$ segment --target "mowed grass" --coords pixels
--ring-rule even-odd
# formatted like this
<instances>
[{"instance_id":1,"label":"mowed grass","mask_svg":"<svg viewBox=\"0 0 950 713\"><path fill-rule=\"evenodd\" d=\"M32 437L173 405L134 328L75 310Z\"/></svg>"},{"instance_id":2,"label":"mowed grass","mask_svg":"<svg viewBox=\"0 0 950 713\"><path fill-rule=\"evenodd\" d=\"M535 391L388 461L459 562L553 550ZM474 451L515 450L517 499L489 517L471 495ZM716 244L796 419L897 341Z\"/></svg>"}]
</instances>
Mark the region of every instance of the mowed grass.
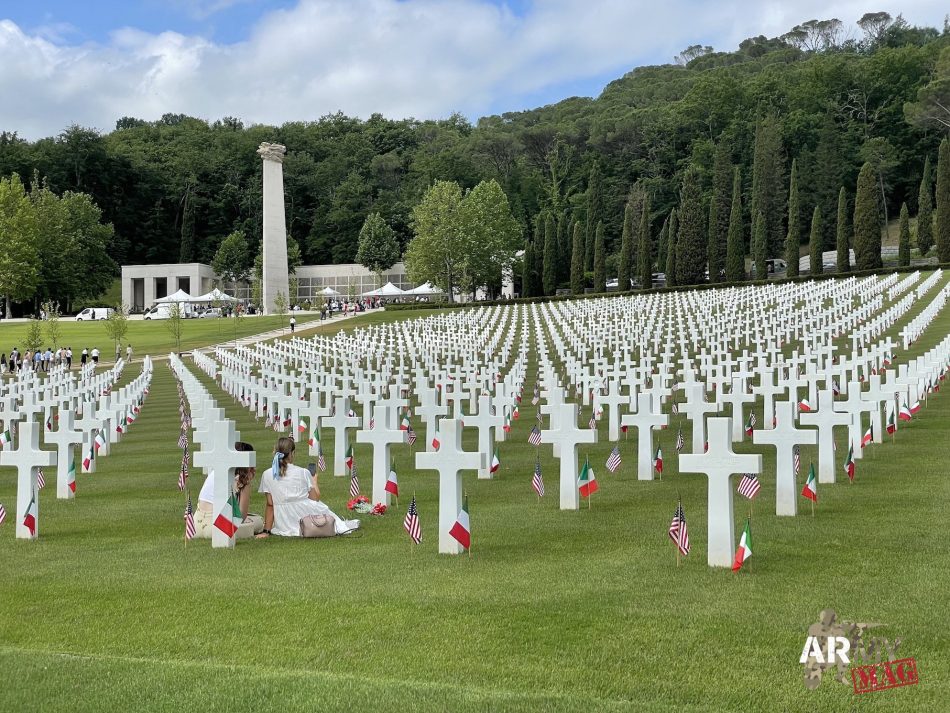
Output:
<instances>
[{"instance_id":1,"label":"mowed grass","mask_svg":"<svg viewBox=\"0 0 950 713\"><path fill-rule=\"evenodd\" d=\"M589 509L562 513L557 506L557 463L543 447L541 459L548 495L540 502L529 488L535 453L526 440L535 416L528 397L508 442L501 444L502 473L490 482L465 473L473 531L472 556L437 555L437 475L413 469L409 447L393 448L403 496L398 507L382 518L364 517L361 537L321 541L281 540L240 542L234 551L212 551L207 541L182 542L182 498L177 489L177 396L171 374L162 363L140 419L95 474L79 476L79 497L70 503L55 500L52 482L43 492L40 541L15 542L11 515L0 531L0 682L4 711L332 710L545 711L941 711L950 674L950 649L941 615L947 603L950 561L943 533L949 515L947 468L950 398L945 387L891 443L876 446L859 462L854 486L840 472L844 429L838 436L839 483L819 486L819 505L813 518L804 499L795 519L774 516L774 451L766 448L762 491L753 506L753 558L740 574L706 567L706 485L704 476L678 473L674 444L679 417L658 436L667 460L663 481L637 482L635 434L620 444L625 464L617 476L602 467L612 446L601 423L601 442L587 450L601 486ZM805 690L799 659L808 629L829 606L847 620L882 623L874 634L903 639L898 655L916 657L921 684L859 697L827 675L817 692ZM257 452L260 472L266 469L275 436L204 379ZM678 496L685 506L694 550L679 568L666 533ZM401 522L412 493L418 498L424 540L410 546ZM342 514L349 480L323 474L320 481L326 503ZM943 312L908 354L919 355L950 332L950 311ZM15 472L1 468L0 499L11 510L15 500ZM370 488L370 449L355 447L364 490ZM736 532L750 508L736 497ZM189 485L195 499L202 480L196 469ZM332 463L332 431L323 436L328 461ZM801 484L814 451L804 448ZM475 433L466 436L466 448L475 448Z\"/></svg>"}]
</instances>

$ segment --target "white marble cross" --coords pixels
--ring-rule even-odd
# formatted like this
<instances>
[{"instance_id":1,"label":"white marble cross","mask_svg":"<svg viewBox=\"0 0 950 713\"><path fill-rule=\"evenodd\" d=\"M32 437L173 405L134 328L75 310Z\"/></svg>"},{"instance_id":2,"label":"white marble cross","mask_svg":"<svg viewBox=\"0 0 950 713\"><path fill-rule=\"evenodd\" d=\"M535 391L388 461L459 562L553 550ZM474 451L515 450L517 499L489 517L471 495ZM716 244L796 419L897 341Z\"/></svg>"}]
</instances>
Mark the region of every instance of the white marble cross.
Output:
<instances>
[{"instance_id":1,"label":"white marble cross","mask_svg":"<svg viewBox=\"0 0 950 713\"><path fill-rule=\"evenodd\" d=\"M608 391L607 395L595 394L595 407L604 404L607 406L608 421L608 437L611 442L616 442L619 438L620 425L619 410L619 406L628 402L632 399L628 396L620 393L620 382L617 380L610 380L608 384Z\"/></svg>"},{"instance_id":2,"label":"white marble cross","mask_svg":"<svg viewBox=\"0 0 950 713\"><path fill-rule=\"evenodd\" d=\"M504 423L504 417L492 414L492 398L487 395L480 395L478 399L478 415L464 415L462 419L466 427L473 427L478 429L478 452L485 456L485 461L478 474L479 479L489 479L493 477L490 471L490 462L495 446L494 431Z\"/></svg>"},{"instance_id":3,"label":"white marble cross","mask_svg":"<svg viewBox=\"0 0 950 713\"><path fill-rule=\"evenodd\" d=\"M774 402L776 423L774 429L758 429L753 432L753 444L773 445L776 450L776 516L795 516L797 512L798 493L796 477L794 471L794 448L799 445L812 445L817 443L818 433L815 429L800 429L796 427L794 412L796 403L789 401Z\"/></svg>"},{"instance_id":4,"label":"white marble cross","mask_svg":"<svg viewBox=\"0 0 950 713\"><path fill-rule=\"evenodd\" d=\"M75 484L70 488L70 469L72 469L72 478L75 479L75 445L84 442L84 432L74 427L74 411L59 409L58 430L52 431L44 430L44 439L46 443L54 443L57 447L57 499L72 499L75 495Z\"/></svg>"},{"instance_id":5,"label":"white marble cross","mask_svg":"<svg viewBox=\"0 0 950 713\"><path fill-rule=\"evenodd\" d=\"M74 426L83 432L81 452L82 473L94 473L96 469L96 461L95 457L88 459L88 467L85 463L86 456L94 452L94 444L96 433L104 427L103 421L96 416L94 402L85 401L81 407L81 417L75 420Z\"/></svg>"},{"instance_id":6,"label":"white marble cross","mask_svg":"<svg viewBox=\"0 0 950 713\"><path fill-rule=\"evenodd\" d=\"M560 509L565 510L579 510L579 501L577 459L577 445L597 443L597 429L577 428L578 405L572 403L562 403L551 407L551 421L557 423L549 429L541 431L542 443L549 443L559 447L560 473Z\"/></svg>"},{"instance_id":7,"label":"white marble cross","mask_svg":"<svg viewBox=\"0 0 950 713\"><path fill-rule=\"evenodd\" d=\"M237 451L234 446L240 439L240 434L235 428L234 422L229 419L220 419L211 424L207 441L193 456L194 465L203 469L213 480L213 520L222 515L228 519L232 519L232 511L228 501L233 491L234 483L235 469L254 467L256 463L256 453L252 451ZM217 527L212 526L212 548L234 548L234 536L230 537Z\"/></svg>"},{"instance_id":8,"label":"white marble cross","mask_svg":"<svg viewBox=\"0 0 950 713\"><path fill-rule=\"evenodd\" d=\"M373 453L372 460L373 464L372 475L372 504L382 503L388 506L390 502L390 495L385 488L390 469L390 445L405 442L405 432L390 426L396 420L389 412L394 411L399 407L378 405L373 412L377 415L377 420L373 429L360 430L356 431L356 442L361 443L368 443L372 445Z\"/></svg>"},{"instance_id":9,"label":"white marble cross","mask_svg":"<svg viewBox=\"0 0 950 713\"><path fill-rule=\"evenodd\" d=\"M18 472L17 488L16 539L36 539L39 534L39 493L37 485L37 469L57 465L57 456L55 452L41 450L39 446L39 431L42 425L29 419L19 426L17 441L17 449L0 452L0 465L16 467ZM36 520L33 533L23 522L33 501L32 512Z\"/></svg>"},{"instance_id":10,"label":"white marble cross","mask_svg":"<svg viewBox=\"0 0 950 713\"><path fill-rule=\"evenodd\" d=\"M733 442L741 442L744 437L744 403L753 403L755 400L755 396L746 392L744 379L733 377L731 381L731 388L730 393L721 396L721 401L731 404L732 428L732 438Z\"/></svg>"},{"instance_id":11,"label":"white marble cross","mask_svg":"<svg viewBox=\"0 0 950 713\"><path fill-rule=\"evenodd\" d=\"M829 389L824 389L818 392L818 410L801 413L798 418L803 425L818 426L818 483L834 483L836 474L835 459L834 426L839 425L848 426L851 419L850 414L834 411L833 392Z\"/></svg>"},{"instance_id":12,"label":"white marble cross","mask_svg":"<svg viewBox=\"0 0 950 713\"><path fill-rule=\"evenodd\" d=\"M705 401L705 389L701 382L687 383L684 388L688 398L680 410L689 417L692 423L692 453L697 454L703 453L706 440L706 413L717 413L720 407L716 401L709 402Z\"/></svg>"},{"instance_id":13,"label":"white marble cross","mask_svg":"<svg viewBox=\"0 0 950 713\"><path fill-rule=\"evenodd\" d=\"M333 472L335 476L346 476L345 454L347 449L347 428L360 428L361 421L359 417L348 415L350 410L349 399L345 397L335 397L334 402L335 411L332 416L321 418L321 425L334 429L334 460Z\"/></svg>"},{"instance_id":14,"label":"white marble cross","mask_svg":"<svg viewBox=\"0 0 950 713\"><path fill-rule=\"evenodd\" d=\"M439 553L460 554L464 549L449 533L461 509L462 501L462 485L461 470L477 470L483 465L484 454L462 450L462 427L459 420L443 418L439 423L440 447L438 451L430 452L420 452L416 454L416 465L418 469L436 470L439 474Z\"/></svg>"},{"instance_id":15,"label":"white marble cross","mask_svg":"<svg viewBox=\"0 0 950 713\"><path fill-rule=\"evenodd\" d=\"M738 473L759 474L762 469L762 456L758 454L736 454L732 450L730 417L713 417L708 419L708 449L706 453L679 455L679 472L684 473L702 473L708 476L708 495L707 499L708 521L708 565L726 567L732 566L735 549L733 491L730 481L732 475Z\"/></svg>"},{"instance_id":16,"label":"white marble cross","mask_svg":"<svg viewBox=\"0 0 950 713\"><path fill-rule=\"evenodd\" d=\"M653 428L667 425L670 417L666 414L653 412L653 397L651 393L641 392L638 396L638 407L636 413L624 415L621 420L621 425L637 427L638 433L638 480L654 480L653 443Z\"/></svg>"}]
</instances>

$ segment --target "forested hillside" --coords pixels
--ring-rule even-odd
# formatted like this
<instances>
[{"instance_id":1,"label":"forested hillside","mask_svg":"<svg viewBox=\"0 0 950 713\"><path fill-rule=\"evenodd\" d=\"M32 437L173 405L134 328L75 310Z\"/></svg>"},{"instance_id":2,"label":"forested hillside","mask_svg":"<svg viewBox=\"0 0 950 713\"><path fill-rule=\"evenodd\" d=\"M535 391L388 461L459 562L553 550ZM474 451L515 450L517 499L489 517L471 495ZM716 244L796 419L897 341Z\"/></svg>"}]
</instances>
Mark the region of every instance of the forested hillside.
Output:
<instances>
[{"instance_id":1,"label":"forested hillside","mask_svg":"<svg viewBox=\"0 0 950 713\"><path fill-rule=\"evenodd\" d=\"M246 126L232 117L211 122L171 113L154 122L123 117L109 133L72 125L58 136L27 143L10 126L0 137L0 175L19 174L26 184L39 174L54 192L89 192L115 230L110 253L118 263L210 260L224 236L242 229L253 246L260 244L260 160L255 151L261 141L276 141L288 147L284 168L288 226L307 263L353 262L360 228L369 212L380 212L405 246L411 237L410 212L436 179L454 180L466 189L493 177L502 186L527 237L543 231L541 216L550 215L562 249L570 245L573 222L581 224L590 270L596 224L602 220L606 253L617 261L628 198L636 181L649 200L647 228L655 237L679 200L684 174L690 173L690 194L701 198L703 217L727 229L736 165L742 197L745 244L752 232L749 210L754 173L773 188L763 209L769 252L779 256L786 236L789 174L795 159L798 195L794 207L804 241L816 205L823 217L822 229L832 242L841 186L852 199L861 165L871 161L888 217L895 217L903 201L915 215L924 159L936 162L938 142L947 134L950 100L950 31L908 26L902 19L868 14L852 38L837 21L808 22L779 38L751 37L730 53L692 46L671 65L638 68L608 85L598 99L572 98L543 108L481 118L474 127L460 115L436 122L374 116L365 121L338 114L272 126ZM769 165L752 166L756 137L766 144L759 157Z\"/></svg>"}]
</instances>

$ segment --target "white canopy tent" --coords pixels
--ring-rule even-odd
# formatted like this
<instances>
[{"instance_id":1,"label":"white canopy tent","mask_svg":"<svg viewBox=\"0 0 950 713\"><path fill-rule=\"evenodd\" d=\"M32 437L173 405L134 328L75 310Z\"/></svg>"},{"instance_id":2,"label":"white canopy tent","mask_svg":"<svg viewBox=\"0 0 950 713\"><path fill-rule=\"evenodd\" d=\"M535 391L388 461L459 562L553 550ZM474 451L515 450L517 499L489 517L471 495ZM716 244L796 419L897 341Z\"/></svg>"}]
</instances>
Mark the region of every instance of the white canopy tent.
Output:
<instances>
[{"instance_id":1,"label":"white canopy tent","mask_svg":"<svg viewBox=\"0 0 950 713\"><path fill-rule=\"evenodd\" d=\"M180 289L172 294L155 300L155 303L189 303L195 301L193 297L183 290Z\"/></svg>"},{"instance_id":2,"label":"white canopy tent","mask_svg":"<svg viewBox=\"0 0 950 713\"><path fill-rule=\"evenodd\" d=\"M367 297L396 297L406 294L404 291L392 284L392 282L387 282L384 286L375 290L363 293L362 296Z\"/></svg>"},{"instance_id":3,"label":"white canopy tent","mask_svg":"<svg viewBox=\"0 0 950 713\"><path fill-rule=\"evenodd\" d=\"M191 302L196 303L232 302L236 302L237 299L220 291L218 288L216 288L210 292L200 296L190 299Z\"/></svg>"},{"instance_id":4,"label":"white canopy tent","mask_svg":"<svg viewBox=\"0 0 950 713\"><path fill-rule=\"evenodd\" d=\"M341 293L328 286L321 290L320 294L327 296L340 296Z\"/></svg>"},{"instance_id":5,"label":"white canopy tent","mask_svg":"<svg viewBox=\"0 0 950 713\"><path fill-rule=\"evenodd\" d=\"M405 291L405 295L423 295L442 294L443 290L435 286L431 282L427 282L412 289Z\"/></svg>"}]
</instances>

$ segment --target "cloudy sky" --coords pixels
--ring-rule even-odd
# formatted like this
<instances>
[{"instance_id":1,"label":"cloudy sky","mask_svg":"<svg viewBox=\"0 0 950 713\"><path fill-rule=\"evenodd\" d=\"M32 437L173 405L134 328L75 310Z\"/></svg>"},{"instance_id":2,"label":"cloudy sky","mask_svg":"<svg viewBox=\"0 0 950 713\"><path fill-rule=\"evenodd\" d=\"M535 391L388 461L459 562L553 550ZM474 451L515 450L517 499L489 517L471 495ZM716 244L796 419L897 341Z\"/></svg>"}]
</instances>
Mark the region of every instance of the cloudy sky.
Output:
<instances>
[{"instance_id":1,"label":"cloudy sky","mask_svg":"<svg viewBox=\"0 0 950 713\"><path fill-rule=\"evenodd\" d=\"M0 128L31 139L57 133L72 122L109 131L122 115L154 119L169 111L212 119L234 115L248 122L276 123L314 118L337 111L365 117L376 111L391 117L438 118L456 111L472 117L534 107L575 95L596 96L607 82L638 65L669 62L683 47L698 43L731 50L745 37L761 34L775 36L806 19L837 17L851 24L867 10L901 11L908 22L942 27L947 3L930 0L903 0L899 9L849 0L493 0L0 0Z\"/></svg>"}]
</instances>

